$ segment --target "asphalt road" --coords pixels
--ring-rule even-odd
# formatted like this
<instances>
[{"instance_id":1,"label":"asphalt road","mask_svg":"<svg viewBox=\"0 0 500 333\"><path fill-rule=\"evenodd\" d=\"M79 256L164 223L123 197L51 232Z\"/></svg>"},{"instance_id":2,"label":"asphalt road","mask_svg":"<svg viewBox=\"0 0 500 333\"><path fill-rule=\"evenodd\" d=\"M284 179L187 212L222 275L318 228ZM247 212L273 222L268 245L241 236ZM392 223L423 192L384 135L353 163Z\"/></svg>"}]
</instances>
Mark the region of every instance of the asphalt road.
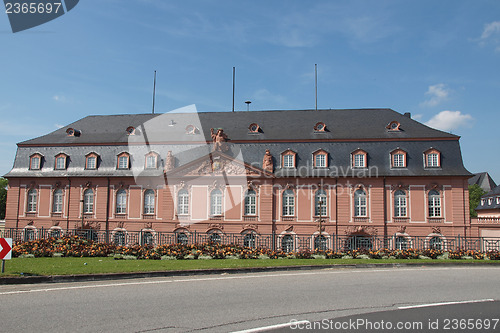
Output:
<instances>
[{"instance_id":1,"label":"asphalt road","mask_svg":"<svg viewBox=\"0 0 500 333\"><path fill-rule=\"evenodd\" d=\"M399 309L406 307L432 303L489 300L478 303L465 303L459 306L472 306L485 310L491 310L489 316L500 312L492 310L495 303L490 300L500 300L500 268L483 267L441 267L366 269L330 269L307 271L220 275L124 280L117 281L24 285L0 285L0 324L2 332L182 332L230 332L253 329L305 320L312 322L361 314L382 318L377 312L383 312L386 319L395 318L399 312L425 310ZM429 314L420 314L427 324ZM433 307L430 311L439 311L444 307ZM457 313L456 317L463 317L466 311ZM500 323L495 330L500 330ZM438 332L446 330L432 330Z\"/></svg>"}]
</instances>

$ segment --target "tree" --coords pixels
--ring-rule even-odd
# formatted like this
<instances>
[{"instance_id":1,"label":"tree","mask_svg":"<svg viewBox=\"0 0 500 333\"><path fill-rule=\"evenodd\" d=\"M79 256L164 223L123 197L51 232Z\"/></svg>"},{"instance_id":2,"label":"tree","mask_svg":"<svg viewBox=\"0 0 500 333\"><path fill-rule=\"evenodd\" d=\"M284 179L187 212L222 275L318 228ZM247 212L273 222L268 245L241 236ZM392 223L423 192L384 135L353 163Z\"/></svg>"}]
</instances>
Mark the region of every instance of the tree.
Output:
<instances>
[{"instance_id":1,"label":"tree","mask_svg":"<svg viewBox=\"0 0 500 333\"><path fill-rule=\"evenodd\" d=\"M0 220L5 219L6 207L7 192L7 188L8 180L4 178L0 177Z\"/></svg>"},{"instance_id":2,"label":"tree","mask_svg":"<svg viewBox=\"0 0 500 333\"><path fill-rule=\"evenodd\" d=\"M479 204L481 196L482 196L486 193L479 185L475 184L469 186L469 200L470 216L473 217L477 217L477 213L475 209Z\"/></svg>"}]
</instances>

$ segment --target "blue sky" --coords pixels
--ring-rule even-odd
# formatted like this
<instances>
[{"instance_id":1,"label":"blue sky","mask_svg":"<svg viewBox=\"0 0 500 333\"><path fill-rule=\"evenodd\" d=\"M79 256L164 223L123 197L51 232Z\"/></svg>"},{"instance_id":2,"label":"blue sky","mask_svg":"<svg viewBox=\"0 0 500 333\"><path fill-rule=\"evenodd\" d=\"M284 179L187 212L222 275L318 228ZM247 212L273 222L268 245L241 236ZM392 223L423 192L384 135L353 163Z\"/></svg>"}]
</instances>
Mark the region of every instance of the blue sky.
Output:
<instances>
[{"instance_id":1,"label":"blue sky","mask_svg":"<svg viewBox=\"0 0 500 333\"><path fill-rule=\"evenodd\" d=\"M1 64L0 87L0 174L6 174L12 166L17 143L49 132L91 114L151 113L153 74L157 69L156 113L161 113L192 104L200 111L230 111L232 103L232 66L236 67L236 110L246 110L245 100L252 100L250 110L295 109L314 108L314 64L318 64L318 108L391 108L401 113L410 112L414 118L429 125L461 136L461 145L465 166L472 172L487 171L500 183L500 156L498 146L498 127L500 119L500 1L336 1L256 0L248 1L84 0L68 13L55 20L29 30L12 34L6 13L0 13Z\"/></svg>"}]
</instances>

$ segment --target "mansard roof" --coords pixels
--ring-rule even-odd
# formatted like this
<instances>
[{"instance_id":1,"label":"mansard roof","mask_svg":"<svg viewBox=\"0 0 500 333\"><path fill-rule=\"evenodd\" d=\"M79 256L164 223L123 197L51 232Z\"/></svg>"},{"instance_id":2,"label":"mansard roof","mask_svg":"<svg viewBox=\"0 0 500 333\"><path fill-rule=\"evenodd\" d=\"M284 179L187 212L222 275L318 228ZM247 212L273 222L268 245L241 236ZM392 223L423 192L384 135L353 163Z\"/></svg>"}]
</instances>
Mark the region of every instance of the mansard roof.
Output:
<instances>
[{"instance_id":1,"label":"mansard roof","mask_svg":"<svg viewBox=\"0 0 500 333\"><path fill-rule=\"evenodd\" d=\"M367 152L367 176L471 176L463 165L458 136L430 128L406 116L389 109L358 109L354 110L316 110L277 111L181 113L89 116L44 136L19 143L13 169L5 176L10 177L82 177L135 176L139 167L142 176L157 176L163 174L162 161L170 150L175 158L175 167L181 167L210 153L212 149L210 129L222 128L229 139L227 154L261 169L265 150L269 149L273 157L275 177L328 177L359 176L359 169L352 169L351 153L359 148ZM68 168L64 170L56 170L47 167L40 170L29 170L29 157L35 150L46 156L46 165L54 165L54 156L62 151L69 156ZM424 168L423 153L432 147L441 153L441 166L437 168ZM407 153L407 168L391 169L390 152L399 147ZM311 154L321 148L328 152L328 167L320 170L314 168ZM297 154L296 168L281 168L280 154L290 148ZM160 156L158 168L153 170L144 170L144 153L155 150ZM116 170L116 155L125 151L130 153L131 170ZM102 156L97 170L85 170L85 157L91 151ZM400 123L399 131L389 131L386 126L393 121ZM70 136L65 132L69 127L79 131L80 136ZM261 130L256 133L248 130L251 123L257 123ZM325 123L326 131L318 132L314 127L319 122ZM185 130L190 124L199 130L194 132ZM135 136L126 130L131 127L135 128Z\"/></svg>"},{"instance_id":2,"label":"mansard roof","mask_svg":"<svg viewBox=\"0 0 500 333\"><path fill-rule=\"evenodd\" d=\"M390 109L353 109L349 110L299 110L277 111L215 112L112 115L86 117L46 135L19 143L18 145L85 144L94 144L127 143L136 136L129 135L126 128L133 127L138 130L139 136L146 134L150 142L211 141L210 128L222 128L232 141L262 141L357 140L375 139L384 140L441 138L446 139L458 139L458 136L431 128ZM399 131L390 131L385 127L394 120L401 124ZM199 133L186 134L186 128L189 124L199 128ZM316 131L313 126L322 121L326 126L326 131ZM261 127L259 132L250 132L248 126L255 122ZM69 136L66 132L70 127L80 132L80 136Z\"/></svg>"}]
</instances>

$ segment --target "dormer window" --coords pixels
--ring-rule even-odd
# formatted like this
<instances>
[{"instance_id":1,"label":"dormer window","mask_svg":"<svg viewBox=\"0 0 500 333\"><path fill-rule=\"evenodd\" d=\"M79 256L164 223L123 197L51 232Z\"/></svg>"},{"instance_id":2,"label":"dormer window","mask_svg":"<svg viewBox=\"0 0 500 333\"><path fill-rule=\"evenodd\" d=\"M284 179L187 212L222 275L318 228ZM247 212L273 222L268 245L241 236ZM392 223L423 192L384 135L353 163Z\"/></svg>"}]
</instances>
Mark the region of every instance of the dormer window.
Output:
<instances>
[{"instance_id":1,"label":"dormer window","mask_svg":"<svg viewBox=\"0 0 500 333\"><path fill-rule=\"evenodd\" d=\"M492 205L493 201L493 198L488 198L488 205Z\"/></svg>"},{"instance_id":2,"label":"dormer window","mask_svg":"<svg viewBox=\"0 0 500 333\"><path fill-rule=\"evenodd\" d=\"M185 130L185 134L192 135L197 134L199 131L197 127L193 125L189 125L187 126L186 126Z\"/></svg>"},{"instance_id":3,"label":"dormer window","mask_svg":"<svg viewBox=\"0 0 500 333\"><path fill-rule=\"evenodd\" d=\"M389 131L400 131L400 127L401 125L400 123L396 121L393 121L389 123L386 127Z\"/></svg>"},{"instance_id":4,"label":"dormer window","mask_svg":"<svg viewBox=\"0 0 500 333\"><path fill-rule=\"evenodd\" d=\"M135 127L131 126L130 126L126 129L127 135L134 135L136 134L136 130Z\"/></svg>"},{"instance_id":5,"label":"dormer window","mask_svg":"<svg viewBox=\"0 0 500 333\"><path fill-rule=\"evenodd\" d=\"M67 155L66 155L62 153L58 155L56 155L55 160L55 164L54 169L57 170L65 170L67 167Z\"/></svg>"},{"instance_id":6,"label":"dormer window","mask_svg":"<svg viewBox=\"0 0 500 333\"><path fill-rule=\"evenodd\" d=\"M481 206L484 206L485 202L485 199L481 199Z\"/></svg>"},{"instance_id":7,"label":"dormer window","mask_svg":"<svg viewBox=\"0 0 500 333\"><path fill-rule=\"evenodd\" d=\"M440 160L440 153L437 149L432 148L424 152L424 159L425 167L430 168L434 168L441 167Z\"/></svg>"},{"instance_id":8,"label":"dormer window","mask_svg":"<svg viewBox=\"0 0 500 333\"><path fill-rule=\"evenodd\" d=\"M85 169L92 170L93 170L97 169L98 155L95 153L91 153L87 155L86 156L86 160Z\"/></svg>"},{"instance_id":9,"label":"dormer window","mask_svg":"<svg viewBox=\"0 0 500 333\"><path fill-rule=\"evenodd\" d=\"M145 168L148 169L156 169L158 166L158 154L157 154L154 152L149 152L145 157Z\"/></svg>"},{"instance_id":10,"label":"dormer window","mask_svg":"<svg viewBox=\"0 0 500 333\"><path fill-rule=\"evenodd\" d=\"M391 164L392 168L404 168L407 166L406 163L406 152L398 148L397 149L391 152Z\"/></svg>"},{"instance_id":11,"label":"dormer window","mask_svg":"<svg viewBox=\"0 0 500 333\"><path fill-rule=\"evenodd\" d=\"M500 197L496 197L496 204L499 205L500 203Z\"/></svg>"},{"instance_id":12,"label":"dormer window","mask_svg":"<svg viewBox=\"0 0 500 333\"><path fill-rule=\"evenodd\" d=\"M73 128L69 128L66 130L67 136L79 136L81 132L80 131Z\"/></svg>"},{"instance_id":13,"label":"dormer window","mask_svg":"<svg viewBox=\"0 0 500 333\"><path fill-rule=\"evenodd\" d=\"M130 161L129 154L125 152L124 152L120 154L119 153L117 160L117 169L126 170L130 168Z\"/></svg>"},{"instance_id":14,"label":"dormer window","mask_svg":"<svg viewBox=\"0 0 500 333\"><path fill-rule=\"evenodd\" d=\"M314 127L314 131L317 132L325 132L326 130L326 125L322 122L318 122Z\"/></svg>"},{"instance_id":15,"label":"dormer window","mask_svg":"<svg viewBox=\"0 0 500 333\"><path fill-rule=\"evenodd\" d=\"M288 150L282 153L282 167L285 168L295 168L296 166L296 153L291 150Z\"/></svg>"},{"instance_id":16,"label":"dormer window","mask_svg":"<svg viewBox=\"0 0 500 333\"><path fill-rule=\"evenodd\" d=\"M37 153L30 156L30 165L29 169L32 170L39 170L41 169L42 155L41 155Z\"/></svg>"},{"instance_id":17,"label":"dormer window","mask_svg":"<svg viewBox=\"0 0 500 333\"><path fill-rule=\"evenodd\" d=\"M249 127L250 134L251 133L259 133L260 131L260 126L258 124L254 123L252 123Z\"/></svg>"},{"instance_id":18,"label":"dormer window","mask_svg":"<svg viewBox=\"0 0 500 333\"><path fill-rule=\"evenodd\" d=\"M357 168L365 168L367 165L367 153L364 151L360 149L358 149L352 153L352 167Z\"/></svg>"},{"instance_id":19,"label":"dormer window","mask_svg":"<svg viewBox=\"0 0 500 333\"><path fill-rule=\"evenodd\" d=\"M328 167L328 153L325 151L321 149L313 153L313 164L315 168L324 168Z\"/></svg>"}]
</instances>

